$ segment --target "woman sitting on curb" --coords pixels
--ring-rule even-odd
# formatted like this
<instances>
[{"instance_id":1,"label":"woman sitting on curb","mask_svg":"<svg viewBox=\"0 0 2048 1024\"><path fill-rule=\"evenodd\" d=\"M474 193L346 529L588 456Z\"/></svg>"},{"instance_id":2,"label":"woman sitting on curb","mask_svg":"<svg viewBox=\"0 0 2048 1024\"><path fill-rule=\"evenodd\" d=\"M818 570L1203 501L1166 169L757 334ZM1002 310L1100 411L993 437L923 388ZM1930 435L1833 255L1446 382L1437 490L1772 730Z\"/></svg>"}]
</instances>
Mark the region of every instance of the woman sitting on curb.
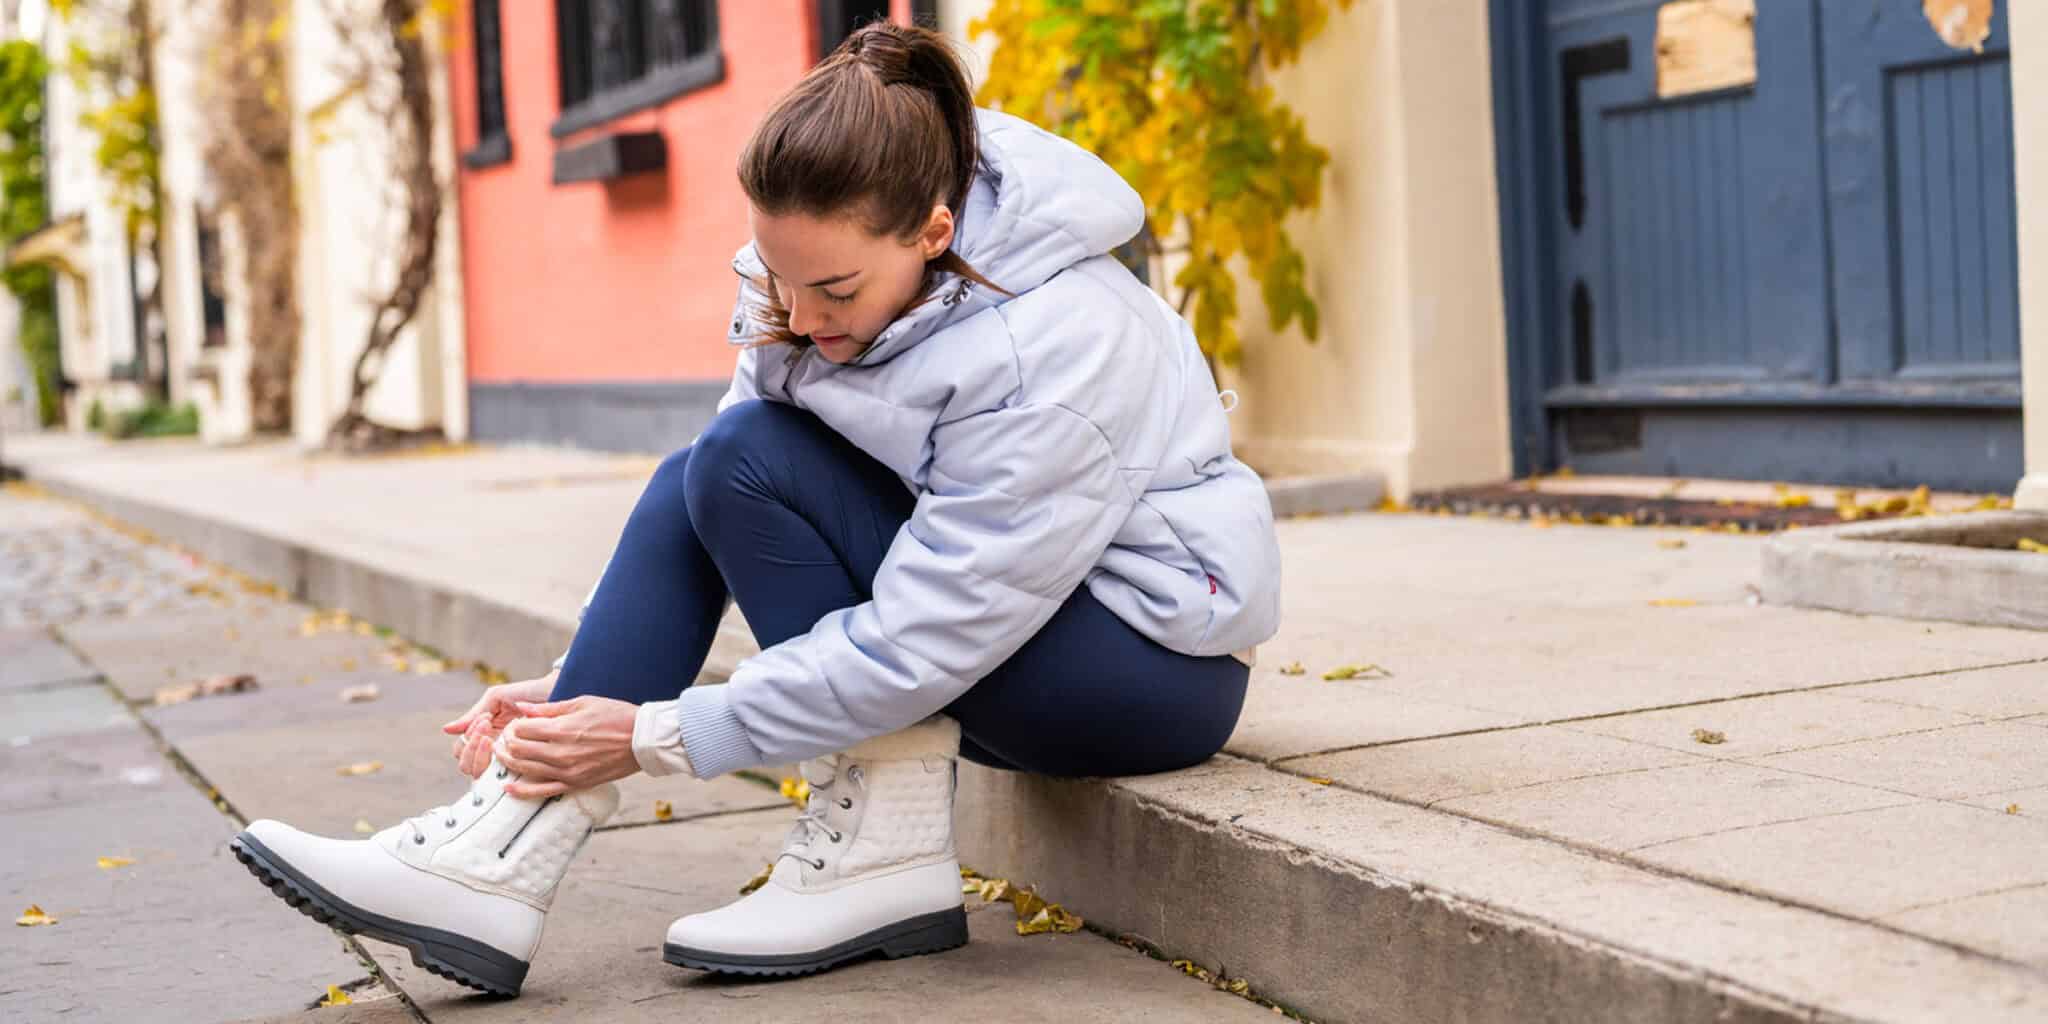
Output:
<instances>
[{"instance_id":1,"label":"woman sitting on curb","mask_svg":"<svg viewBox=\"0 0 2048 1024\"><path fill-rule=\"evenodd\" d=\"M705 777L797 760L812 793L765 886L726 907L680 918L667 930L665 960L686 967L759 976L808 973L874 953L895 957L952 949L967 940L952 830L955 760L1058 776L1114 776L1184 769L1214 755L1234 729L1247 689L1249 652L1278 626L1278 556L1269 503L1258 477L1232 456L1225 410L1188 324L1108 254L1141 229L1141 198L1098 158L1019 119L974 107L965 74L943 38L915 27L863 27L784 96L758 127L739 162L754 238L733 261L742 283L728 339L740 348L735 381L701 438L660 465L633 511L557 674L494 688L447 728L472 787L463 798L357 842L314 837L272 820L257 821L232 842L237 856L291 904L344 930L406 945L422 966L489 993L518 993L559 881L589 833L617 809L616 781L637 771ZM737 601L763 649L721 686L693 686L729 597Z\"/></svg>"}]
</instances>

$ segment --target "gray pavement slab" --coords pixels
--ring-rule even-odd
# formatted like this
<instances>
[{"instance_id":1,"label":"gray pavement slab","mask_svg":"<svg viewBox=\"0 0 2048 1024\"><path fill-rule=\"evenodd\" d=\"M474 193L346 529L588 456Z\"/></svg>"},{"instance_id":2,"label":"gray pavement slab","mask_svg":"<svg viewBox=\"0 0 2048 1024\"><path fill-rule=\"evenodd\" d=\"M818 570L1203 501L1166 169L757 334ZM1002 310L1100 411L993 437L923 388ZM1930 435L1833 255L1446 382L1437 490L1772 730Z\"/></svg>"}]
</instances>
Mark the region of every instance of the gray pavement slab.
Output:
<instances>
[{"instance_id":1,"label":"gray pavement slab","mask_svg":"<svg viewBox=\"0 0 2048 1024\"><path fill-rule=\"evenodd\" d=\"M509 1002L485 1000L412 966L408 955L393 946L367 945L388 973L434 1021L711 1020L742 1022L957 1020L1135 1022L1192 1020L1271 1021L1271 1011L1192 980L1166 964L1086 932L1019 937L1007 905L970 904L970 944L951 952L896 961L870 961L807 978L766 982L729 981L663 963L659 946L672 919L737 899L736 889L779 849L787 818L775 813L754 813L603 833L592 840L558 892L543 942L520 998Z\"/></svg>"},{"instance_id":2,"label":"gray pavement slab","mask_svg":"<svg viewBox=\"0 0 2048 1024\"><path fill-rule=\"evenodd\" d=\"M1634 855L1658 865L1856 916L1875 918L1975 894L2048 883L2048 821L1944 802L1922 801L1910 804L1737 829L1635 850ZM2048 944L2048 921L2042 922L2041 938Z\"/></svg>"},{"instance_id":3,"label":"gray pavement slab","mask_svg":"<svg viewBox=\"0 0 2048 1024\"><path fill-rule=\"evenodd\" d=\"M2048 662L1929 677L1897 680L1845 688L1835 692L1842 696L1932 708L1991 718L2048 715Z\"/></svg>"},{"instance_id":4,"label":"gray pavement slab","mask_svg":"<svg viewBox=\"0 0 2048 1024\"><path fill-rule=\"evenodd\" d=\"M1995 954L2042 969L2048 969L2048 883L1961 897L1887 915L1885 921L1906 929L1987 950Z\"/></svg>"},{"instance_id":5,"label":"gray pavement slab","mask_svg":"<svg viewBox=\"0 0 2048 1024\"><path fill-rule=\"evenodd\" d=\"M1980 722L1943 729L1860 741L1764 757L1756 764L1838 780L1849 780L1933 799L1962 799L2027 787L2048 778L2048 743L2038 730L2018 723Z\"/></svg>"},{"instance_id":6,"label":"gray pavement slab","mask_svg":"<svg viewBox=\"0 0 2048 1024\"><path fill-rule=\"evenodd\" d=\"M1679 708L1588 719L1569 724L1566 728L1670 748L1708 757L1736 760L1807 748L1941 728L1973 721L1968 716L1955 712L1853 699L1839 689L1752 697ZM1700 728L1721 734L1720 744L1703 744L1692 734Z\"/></svg>"},{"instance_id":7,"label":"gray pavement slab","mask_svg":"<svg viewBox=\"0 0 2048 1024\"><path fill-rule=\"evenodd\" d=\"M1895 792L1740 764L1706 763L1603 775L1537 784L1494 793L1444 800L1435 806L1495 822L1536 831L1605 850L1626 850L1683 838L1829 814L1912 803L1916 798Z\"/></svg>"},{"instance_id":8,"label":"gray pavement slab","mask_svg":"<svg viewBox=\"0 0 2048 1024\"><path fill-rule=\"evenodd\" d=\"M1699 763L1703 760L1690 754L1547 726L1504 730L1394 744L1286 762L1289 770L1332 779L1372 792L1423 804L1565 780Z\"/></svg>"},{"instance_id":9,"label":"gray pavement slab","mask_svg":"<svg viewBox=\"0 0 2048 1024\"><path fill-rule=\"evenodd\" d=\"M389 646L385 640L348 631L321 631L307 637L300 632L311 609L287 603L266 600L249 602L242 607L173 614L158 614L76 623L61 627L66 639L129 700L149 700L163 687L184 685L217 675L250 674L265 688L346 677L376 670Z\"/></svg>"},{"instance_id":10,"label":"gray pavement slab","mask_svg":"<svg viewBox=\"0 0 2048 1024\"><path fill-rule=\"evenodd\" d=\"M58 807L92 806L100 801L120 801L186 784L147 736L131 719L119 726L92 731L12 740L0 744L0 815Z\"/></svg>"},{"instance_id":11,"label":"gray pavement slab","mask_svg":"<svg viewBox=\"0 0 2048 1024\"><path fill-rule=\"evenodd\" d=\"M33 902L59 920L53 926L0 928L0 1019L80 1021L195 1020L289 1012L308 1006L328 986L364 977L365 968L334 933L287 908L251 879L224 846L235 827L180 779L176 785L125 799L99 799L83 805L8 812L0 862L0 902L11 917ZM102 870L98 857L133 858L134 864Z\"/></svg>"},{"instance_id":12,"label":"gray pavement slab","mask_svg":"<svg viewBox=\"0 0 2048 1024\"><path fill-rule=\"evenodd\" d=\"M130 713L104 687L93 685L0 693L0 743L14 744L111 729L136 729Z\"/></svg>"},{"instance_id":13,"label":"gray pavement slab","mask_svg":"<svg viewBox=\"0 0 2048 1024\"><path fill-rule=\"evenodd\" d=\"M0 692L92 680L95 672L45 628L25 628L0 629Z\"/></svg>"}]
</instances>

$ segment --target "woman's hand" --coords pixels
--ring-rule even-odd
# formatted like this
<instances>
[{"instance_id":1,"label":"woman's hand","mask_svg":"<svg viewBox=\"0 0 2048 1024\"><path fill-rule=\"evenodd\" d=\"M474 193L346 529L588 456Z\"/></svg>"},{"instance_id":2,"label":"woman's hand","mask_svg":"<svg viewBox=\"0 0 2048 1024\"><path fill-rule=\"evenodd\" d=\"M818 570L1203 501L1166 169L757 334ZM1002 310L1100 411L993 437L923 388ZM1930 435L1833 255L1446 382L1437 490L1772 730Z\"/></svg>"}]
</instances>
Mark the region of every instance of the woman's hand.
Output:
<instances>
[{"instance_id":1,"label":"woman's hand","mask_svg":"<svg viewBox=\"0 0 2048 1024\"><path fill-rule=\"evenodd\" d=\"M543 677L489 687L468 711L441 727L444 732L456 737L453 752L460 771L472 778L479 777L488 767L494 742L506 725L522 713L515 707L521 703L544 701L552 691L557 673L551 672Z\"/></svg>"},{"instance_id":2,"label":"woman's hand","mask_svg":"<svg viewBox=\"0 0 2048 1024\"><path fill-rule=\"evenodd\" d=\"M523 798L544 798L625 778L641 769L631 748L638 706L624 701L587 695L552 703L521 703L515 706L518 716L503 729L494 747L499 763L520 777L505 788L511 795Z\"/></svg>"}]
</instances>

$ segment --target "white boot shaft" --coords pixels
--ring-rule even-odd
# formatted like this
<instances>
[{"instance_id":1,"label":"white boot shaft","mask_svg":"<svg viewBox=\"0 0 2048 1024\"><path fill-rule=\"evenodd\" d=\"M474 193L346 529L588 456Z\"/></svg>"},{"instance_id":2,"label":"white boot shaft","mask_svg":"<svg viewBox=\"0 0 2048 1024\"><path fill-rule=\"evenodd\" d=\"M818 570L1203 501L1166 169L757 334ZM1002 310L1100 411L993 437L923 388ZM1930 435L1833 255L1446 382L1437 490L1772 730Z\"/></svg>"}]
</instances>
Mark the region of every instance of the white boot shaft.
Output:
<instances>
[{"instance_id":1,"label":"white boot shaft","mask_svg":"<svg viewBox=\"0 0 2048 1024\"><path fill-rule=\"evenodd\" d=\"M547 911L567 867L593 829L615 813L619 795L611 784L545 800L522 799L505 792L504 786L515 778L494 763L457 803L433 809L361 841L313 836L271 819L254 822L230 844L239 860L278 894L307 915L345 931L407 946L418 964L464 984L500 995L516 995L539 943Z\"/></svg>"},{"instance_id":2,"label":"white boot shaft","mask_svg":"<svg viewBox=\"0 0 2048 1024\"><path fill-rule=\"evenodd\" d=\"M958 723L939 716L903 731L863 743L847 752L804 762L799 768L811 788L807 803L765 885L722 909L682 918L670 926L664 958L679 966L750 975L805 974L876 953L892 958L951 949L967 941L952 827L955 766L959 741Z\"/></svg>"},{"instance_id":3,"label":"white boot shaft","mask_svg":"<svg viewBox=\"0 0 2048 1024\"><path fill-rule=\"evenodd\" d=\"M514 778L494 761L462 800L443 808L436 808L376 834L372 840L405 863L480 891L513 898L545 912L550 907L559 880L592 831L615 813L620 799L615 785L607 784L578 792L538 800L511 796L503 787Z\"/></svg>"}]
</instances>

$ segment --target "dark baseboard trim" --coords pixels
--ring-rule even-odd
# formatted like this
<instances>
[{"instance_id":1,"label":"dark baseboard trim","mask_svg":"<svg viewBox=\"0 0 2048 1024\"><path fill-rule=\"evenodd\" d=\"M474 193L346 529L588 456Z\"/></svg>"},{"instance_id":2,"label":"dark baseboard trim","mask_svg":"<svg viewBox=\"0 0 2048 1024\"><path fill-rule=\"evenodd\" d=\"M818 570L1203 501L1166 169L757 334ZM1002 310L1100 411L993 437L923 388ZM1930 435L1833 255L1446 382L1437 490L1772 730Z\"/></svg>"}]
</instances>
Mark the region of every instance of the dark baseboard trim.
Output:
<instances>
[{"instance_id":1,"label":"dark baseboard trim","mask_svg":"<svg viewBox=\"0 0 2048 1024\"><path fill-rule=\"evenodd\" d=\"M480 442L550 444L602 451L665 453L685 446L710 422L729 383L724 380L695 381L471 382L469 388L471 438Z\"/></svg>"}]
</instances>

